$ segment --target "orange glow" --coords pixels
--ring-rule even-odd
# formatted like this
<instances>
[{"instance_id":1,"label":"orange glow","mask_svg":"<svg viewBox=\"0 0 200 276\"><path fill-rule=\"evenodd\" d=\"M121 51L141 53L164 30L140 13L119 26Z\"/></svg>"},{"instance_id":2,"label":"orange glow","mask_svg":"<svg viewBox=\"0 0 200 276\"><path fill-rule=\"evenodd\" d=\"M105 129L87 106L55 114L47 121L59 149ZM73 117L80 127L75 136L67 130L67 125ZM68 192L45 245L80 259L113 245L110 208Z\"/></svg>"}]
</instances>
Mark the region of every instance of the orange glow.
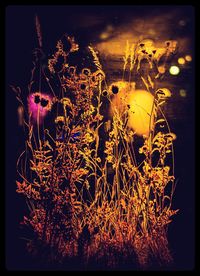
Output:
<instances>
[{"instance_id":1,"label":"orange glow","mask_svg":"<svg viewBox=\"0 0 200 276\"><path fill-rule=\"evenodd\" d=\"M158 69L159 73L164 74L166 70L164 66L159 66Z\"/></svg>"},{"instance_id":2,"label":"orange glow","mask_svg":"<svg viewBox=\"0 0 200 276\"><path fill-rule=\"evenodd\" d=\"M107 39L109 36L109 34L105 32L104 32L102 33L101 33L100 37L103 41L103 39Z\"/></svg>"},{"instance_id":3,"label":"orange glow","mask_svg":"<svg viewBox=\"0 0 200 276\"><path fill-rule=\"evenodd\" d=\"M110 115L113 116L114 112L113 112L115 108L120 114L121 115L125 112L126 108L129 103L129 96L132 90L133 91L135 88L135 84L134 82L130 83L125 81L117 81L119 82L114 82L110 85L109 90L109 94L114 96L115 97L111 98L112 104L110 111ZM113 85L114 87L118 87L118 91L119 90L117 94L113 94L112 89Z\"/></svg>"},{"instance_id":4,"label":"orange glow","mask_svg":"<svg viewBox=\"0 0 200 276\"><path fill-rule=\"evenodd\" d=\"M144 135L148 136L151 129L153 125L153 121L152 110L153 106L154 98L151 93L148 92L143 90L134 90L136 91L131 91L131 94L128 101L130 105L129 114L129 118L128 123L129 127L133 128L137 135Z\"/></svg>"},{"instance_id":5,"label":"orange glow","mask_svg":"<svg viewBox=\"0 0 200 276\"><path fill-rule=\"evenodd\" d=\"M129 107L128 112L128 126L135 131L137 135L141 136L144 135L148 136L149 131L152 127L153 123L153 117L151 117L152 110L154 98L151 93L144 90L135 90L135 84L133 83L131 84L127 82L120 81L118 82L113 82L109 89L109 92L112 93L112 87L116 85L119 89L119 91L112 99L111 117L114 114L112 109L116 109L121 116L127 109L127 105ZM151 122L151 127L149 126Z\"/></svg>"}]
</instances>

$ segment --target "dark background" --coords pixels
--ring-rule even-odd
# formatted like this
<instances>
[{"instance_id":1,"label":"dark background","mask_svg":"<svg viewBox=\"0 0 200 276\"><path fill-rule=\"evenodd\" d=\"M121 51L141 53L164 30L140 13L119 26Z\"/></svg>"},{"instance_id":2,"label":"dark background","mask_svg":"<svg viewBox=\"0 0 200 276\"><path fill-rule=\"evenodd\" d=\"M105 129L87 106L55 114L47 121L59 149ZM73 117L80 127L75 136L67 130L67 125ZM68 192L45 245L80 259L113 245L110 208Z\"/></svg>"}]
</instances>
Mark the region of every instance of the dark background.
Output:
<instances>
[{"instance_id":1,"label":"dark background","mask_svg":"<svg viewBox=\"0 0 200 276\"><path fill-rule=\"evenodd\" d=\"M32 66L32 52L37 45L37 39L35 29L34 20L35 14L39 17L42 29L44 50L46 54L51 54L55 48L56 42L64 33L72 34L80 45L80 47L84 47L90 43L94 44L100 42L99 35L107 24L111 24L117 28L129 22L130 18L135 17L144 17L150 14L161 15L176 10L181 18L188 17L192 19L184 30L184 36L189 37L191 41L190 48L194 60L194 9L190 6L166 6L62 6L7 6L6 11L6 68L5 115L6 133L5 137L6 143L6 193L6 266L8 270L38 269L37 264L33 263L25 251L25 241L19 238L23 236L23 232L18 225L27 211L27 207L24 200L20 195L16 193L16 162L19 155L22 151L24 147L24 136L22 128L18 125L17 110L18 104L15 98L14 92L9 88L9 85L16 85L22 88L22 93L27 93L27 86L30 79L30 73ZM178 89L174 97L170 101L170 107L165 112L172 130L177 134L177 139L175 142L175 175L178 182L174 197L173 207L180 210L169 227L169 240L173 255L175 260L172 269L179 270L190 270L194 268L195 254L195 225L194 166L195 168L194 159L195 152L194 145L194 103L195 96L194 77L194 62L174 81L179 84L175 90L187 84L187 97L183 99L178 96ZM183 36L183 33L178 33L173 34ZM176 28L176 25L171 27Z\"/></svg>"}]
</instances>

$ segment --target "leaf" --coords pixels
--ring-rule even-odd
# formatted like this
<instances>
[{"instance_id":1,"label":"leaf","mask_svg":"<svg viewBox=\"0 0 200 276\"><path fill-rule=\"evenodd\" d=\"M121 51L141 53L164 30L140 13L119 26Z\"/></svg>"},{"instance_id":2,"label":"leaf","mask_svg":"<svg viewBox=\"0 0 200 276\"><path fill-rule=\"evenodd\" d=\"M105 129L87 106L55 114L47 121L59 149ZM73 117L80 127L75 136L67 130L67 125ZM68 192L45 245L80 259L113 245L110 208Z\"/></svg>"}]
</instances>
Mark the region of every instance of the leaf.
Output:
<instances>
[{"instance_id":1,"label":"leaf","mask_svg":"<svg viewBox=\"0 0 200 276\"><path fill-rule=\"evenodd\" d=\"M160 122L165 122L165 119L160 119L156 121L155 124L162 123Z\"/></svg>"}]
</instances>

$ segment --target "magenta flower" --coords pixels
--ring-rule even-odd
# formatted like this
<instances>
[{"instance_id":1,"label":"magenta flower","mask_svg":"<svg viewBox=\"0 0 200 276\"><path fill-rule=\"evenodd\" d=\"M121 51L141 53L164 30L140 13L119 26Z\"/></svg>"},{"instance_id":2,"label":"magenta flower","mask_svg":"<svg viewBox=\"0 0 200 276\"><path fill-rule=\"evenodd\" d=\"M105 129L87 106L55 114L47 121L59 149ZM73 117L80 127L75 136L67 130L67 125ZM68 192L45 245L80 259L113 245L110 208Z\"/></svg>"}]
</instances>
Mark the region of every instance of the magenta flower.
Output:
<instances>
[{"instance_id":1,"label":"magenta flower","mask_svg":"<svg viewBox=\"0 0 200 276\"><path fill-rule=\"evenodd\" d=\"M38 119L39 123L40 123L51 109L52 105L52 98L48 95L40 92L36 92L30 95L29 94L28 101L29 113L34 121L37 121Z\"/></svg>"}]
</instances>

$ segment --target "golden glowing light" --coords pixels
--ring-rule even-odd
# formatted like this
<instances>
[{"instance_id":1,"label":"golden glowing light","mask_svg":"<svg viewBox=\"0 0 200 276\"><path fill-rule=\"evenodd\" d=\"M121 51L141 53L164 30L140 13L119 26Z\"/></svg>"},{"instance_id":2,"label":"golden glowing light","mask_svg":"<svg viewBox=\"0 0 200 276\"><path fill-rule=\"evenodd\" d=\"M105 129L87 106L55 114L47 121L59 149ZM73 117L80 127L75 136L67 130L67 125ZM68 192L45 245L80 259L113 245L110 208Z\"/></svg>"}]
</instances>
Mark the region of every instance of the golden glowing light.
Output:
<instances>
[{"instance_id":1,"label":"golden glowing light","mask_svg":"<svg viewBox=\"0 0 200 276\"><path fill-rule=\"evenodd\" d=\"M178 75L180 72L180 70L178 66L171 66L169 70L170 74L173 75Z\"/></svg>"},{"instance_id":2,"label":"golden glowing light","mask_svg":"<svg viewBox=\"0 0 200 276\"><path fill-rule=\"evenodd\" d=\"M185 64L185 59L181 57L179 58L178 59L178 63L181 65Z\"/></svg>"},{"instance_id":3,"label":"golden glowing light","mask_svg":"<svg viewBox=\"0 0 200 276\"><path fill-rule=\"evenodd\" d=\"M179 93L181 97L186 97L187 95L187 91L184 89L180 89Z\"/></svg>"},{"instance_id":4,"label":"golden glowing light","mask_svg":"<svg viewBox=\"0 0 200 276\"><path fill-rule=\"evenodd\" d=\"M148 136L149 131L152 127L153 123L153 115L151 117L153 104L154 98L151 93L144 90L135 90L135 82L131 83L124 81L117 81L119 82L114 82L110 85L109 90L109 94L112 95L111 101L112 101L111 105L110 116L114 116L113 110L117 110L122 117L127 110L128 114L128 126L136 132L136 134L140 136L144 135ZM116 94L112 92L114 86L114 88L118 87L118 91ZM151 122L151 127L149 126Z\"/></svg>"},{"instance_id":5,"label":"golden glowing light","mask_svg":"<svg viewBox=\"0 0 200 276\"><path fill-rule=\"evenodd\" d=\"M185 58L186 61L191 62L192 60L192 59L191 55L186 55Z\"/></svg>"},{"instance_id":6,"label":"golden glowing light","mask_svg":"<svg viewBox=\"0 0 200 276\"><path fill-rule=\"evenodd\" d=\"M107 29L100 34L100 39L104 40L109 38L113 30L113 26L111 25L109 25L105 28Z\"/></svg>"},{"instance_id":7,"label":"golden glowing light","mask_svg":"<svg viewBox=\"0 0 200 276\"><path fill-rule=\"evenodd\" d=\"M152 128L153 122L153 106L154 98L152 94L146 91L142 90L134 90L136 91L131 91L128 102L129 102L130 108L128 112L129 115L128 124L129 127L133 128L137 135L144 135L148 136L149 132Z\"/></svg>"},{"instance_id":8,"label":"golden glowing light","mask_svg":"<svg viewBox=\"0 0 200 276\"><path fill-rule=\"evenodd\" d=\"M118 82L113 82L109 87L108 91L112 98L112 103L110 111L110 115L113 116L114 113L113 112L115 108L116 108L118 112L122 115L125 111L128 104L130 92L135 90L135 83L133 82L130 83L125 81L116 81Z\"/></svg>"},{"instance_id":9,"label":"golden glowing light","mask_svg":"<svg viewBox=\"0 0 200 276\"><path fill-rule=\"evenodd\" d=\"M164 74L166 70L164 66L159 66L158 69L159 73Z\"/></svg>"},{"instance_id":10,"label":"golden glowing light","mask_svg":"<svg viewBox=\"0 0 200 276\"><path fill-rule=\"evenodd\" d=\"M100 34L100 38L103 40L108 38L109 36L109 34L105 32L104 32Z\"/></svg>"}]
</instances>

